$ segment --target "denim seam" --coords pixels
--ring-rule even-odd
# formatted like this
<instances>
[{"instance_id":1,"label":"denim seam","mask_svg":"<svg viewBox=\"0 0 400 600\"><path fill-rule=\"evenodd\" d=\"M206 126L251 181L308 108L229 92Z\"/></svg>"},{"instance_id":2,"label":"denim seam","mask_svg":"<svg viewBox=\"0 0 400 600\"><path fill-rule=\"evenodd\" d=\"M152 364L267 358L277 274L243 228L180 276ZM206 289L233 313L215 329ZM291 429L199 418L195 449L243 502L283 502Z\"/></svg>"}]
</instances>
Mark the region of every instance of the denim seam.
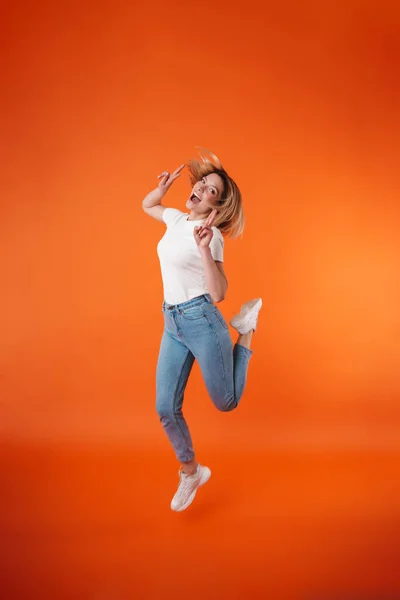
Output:
<instances>
[{"instance_id":1,"label":"denim seam","mask_svg":"<svg viewBox=\"0 0 400 600\"><path fill-rule=\"evenodd\" d=\"M176 417L175 411L176 409L177 389L181 380L182 376L183 370L186 364L190 354L190 350L188 348L187 350L187 354L182 364L180 373L178 378L177 379L176 385L174 389L173 415L173 419L175 424L180 432L182 437L186 445L186 437L184 432L181 427L181 426Z\"/></svg>"},{"instance_id":2,"label":"denim seam","mask_svg":"<svg viewBox=\"0 0 400 600\"><path fill-rule=\"evenodd\" d=\"M247 372L248 365L252 355L252 351L239 344L235 344L233 351L234 355L234 364L235 362L235 354L242 354L245 358L246 356L247 363L246 370L246 374ZM246 377L243 377L241 383L241 387L245 386L246 381ZM234 381L235 393L235 398L236 396L236 388L235 383ZM241 398L237 401L239 402Z\"/></svg>"},{"instance_id":3,"label":"denim seam","mask_svg":"<svg viewBox=\"0 0 400 600\"><path fill-rule=\"evenodd\" d=\"M224 382L225 388L225 393L228 393L227 384L225 374L225 370L223 361L223 357L221 349L220 342L218 336L215 331L215 329L207 316L208 315L204 315L214 336L216 340L219 351L220 364L221 364ZM236 401L236 399L234 396L234 400ZM234 395L235 397L235 393L234 391Z\"/></svg>"},{"instance_id":4,"label":"denim seam","mask_svg":"<svg viewBox=\"0 0 400 600\"><path fill-rule=\"evenodd\" d=\"M224 328L225 330L229 331L228 327L220 312L216 306L215 314L218 320Z\"/></svg>"}]
</instances>

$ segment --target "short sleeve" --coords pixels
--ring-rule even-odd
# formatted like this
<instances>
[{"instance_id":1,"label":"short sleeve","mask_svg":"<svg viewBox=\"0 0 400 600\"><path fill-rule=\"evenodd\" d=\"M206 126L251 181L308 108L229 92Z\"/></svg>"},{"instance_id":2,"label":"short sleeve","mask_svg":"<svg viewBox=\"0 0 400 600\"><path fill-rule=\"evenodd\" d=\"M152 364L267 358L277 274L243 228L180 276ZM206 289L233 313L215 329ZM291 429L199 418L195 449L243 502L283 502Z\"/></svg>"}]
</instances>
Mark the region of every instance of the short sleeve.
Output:
<instances>
[{"instance_id":1,"label":"short sleeve","mask_svg":"<svg viewBox=\"0 0 400 600\"><path fill-rule=\"evenodd\" d=\"M177 222L185 213L182 212L177 209L173 208L165 208L162 215L163 220L167 226L168 227L174 226Z\"/></svg>"},{"instance_id":2,"label":"short sleeve","mask_svg":"<svg viewBox=\"0 0 400 600\"><path fill-rule=\"evenodd\" d=\"M210 248L212 256L215 261L223 262L224 248L224 240L222 235L219 230L215 227L213 227L213 237L210 244Z\"/></svg>"}]
</instances>

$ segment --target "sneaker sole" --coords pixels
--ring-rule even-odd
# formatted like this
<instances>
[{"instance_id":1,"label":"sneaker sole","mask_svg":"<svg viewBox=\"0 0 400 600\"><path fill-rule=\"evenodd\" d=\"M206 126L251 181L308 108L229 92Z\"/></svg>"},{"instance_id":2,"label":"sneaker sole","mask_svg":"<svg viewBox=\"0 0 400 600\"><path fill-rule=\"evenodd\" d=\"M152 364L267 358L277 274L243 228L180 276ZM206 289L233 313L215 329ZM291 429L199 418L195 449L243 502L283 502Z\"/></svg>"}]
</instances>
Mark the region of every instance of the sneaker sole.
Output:
<instances>
[{"instance_id":1,"label":"sneaker sole","mask_svg":"<svg viewBox=\"0 0 400 600\"><path fill-rule=\"evenodd\" d=\"M204 485L208 481L211 476L211 470L207 468L207 471L205 468L200 477L199 483L198 485L189 497L185 504L181 507L177 509L175 509L171 507L172 510L176 512L180 512L186 509L193 501L196 495L198 488Z\"/></svg>"}]
</instances>

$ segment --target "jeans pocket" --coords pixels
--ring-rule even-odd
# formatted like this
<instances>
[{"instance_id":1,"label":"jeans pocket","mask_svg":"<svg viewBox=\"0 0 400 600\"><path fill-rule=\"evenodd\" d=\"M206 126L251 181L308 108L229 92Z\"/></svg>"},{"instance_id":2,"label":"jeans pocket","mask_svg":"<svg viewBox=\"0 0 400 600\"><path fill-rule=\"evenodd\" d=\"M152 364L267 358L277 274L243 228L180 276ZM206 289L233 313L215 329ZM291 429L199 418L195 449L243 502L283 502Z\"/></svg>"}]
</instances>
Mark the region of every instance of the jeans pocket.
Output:
<instances>
[{"instance_id":1,"label":"jeans pocket","mask_svg":"<svg viewBox=\"0 0 400 600\"><path fill-rule=\"evenodd\" d=\"M191 320L195 320L204 317L204 312L202 303L198 305L192 306L180 310L182 316L186 319Z\"/></svg>"}]
</instances>

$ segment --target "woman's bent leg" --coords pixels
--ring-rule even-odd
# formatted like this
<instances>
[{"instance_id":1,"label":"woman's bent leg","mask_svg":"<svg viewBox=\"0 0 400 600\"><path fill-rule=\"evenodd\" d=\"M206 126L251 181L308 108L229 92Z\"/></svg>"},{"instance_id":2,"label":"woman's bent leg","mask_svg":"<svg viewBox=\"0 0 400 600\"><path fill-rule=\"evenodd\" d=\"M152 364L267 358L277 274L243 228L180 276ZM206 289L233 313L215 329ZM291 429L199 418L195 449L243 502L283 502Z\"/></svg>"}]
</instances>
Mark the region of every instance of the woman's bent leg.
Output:
<instances>
[{"instance_id":1,"label":"woman's bent leg","mask_svg":"<svg viewBox=\"0 0 400 600\"><path fill-rule=\"evenodd\" d=\"M228 327L217 307L211 303L204 306L203 318L191 321L182 318L184 338L188 346L198 362L208 391L213 402L220 411L230 411L236 408L244 392L247 376L249 362L253 351L237 343L232 349L232 343Z\"/></svg>"},{"instance_id":2,"label":"woman's bent leg","mask_svg":"<svg viewBox=\"0 0 400 600\"><path fill-rule=\"evenodd\" d=\"M226 412L234 410L238 405L243 395L247 379L248 366L252 354L251 350L239 345L235 345L232 351L232 342L228 345L221 337L208 345L206 354L202 349L197 356L196 356L209 394L213 402L217 409Z\"/></svg>"},{"instance_id":3,"label":"woman's bent leg","mask_svg":"<svg viewBox=\"0 0 400 600\"><path fill-rule=\"evenodd\" d=\"M182 413L182 408L185 388L194 362L194 356L186 346L177 338L164 330L161 344L157 367L156 386L157 399L156 406L161 422L179 461L183 463L190 463L194 458L193 446L189 430Z\"/></svg>"}]
</instances>

